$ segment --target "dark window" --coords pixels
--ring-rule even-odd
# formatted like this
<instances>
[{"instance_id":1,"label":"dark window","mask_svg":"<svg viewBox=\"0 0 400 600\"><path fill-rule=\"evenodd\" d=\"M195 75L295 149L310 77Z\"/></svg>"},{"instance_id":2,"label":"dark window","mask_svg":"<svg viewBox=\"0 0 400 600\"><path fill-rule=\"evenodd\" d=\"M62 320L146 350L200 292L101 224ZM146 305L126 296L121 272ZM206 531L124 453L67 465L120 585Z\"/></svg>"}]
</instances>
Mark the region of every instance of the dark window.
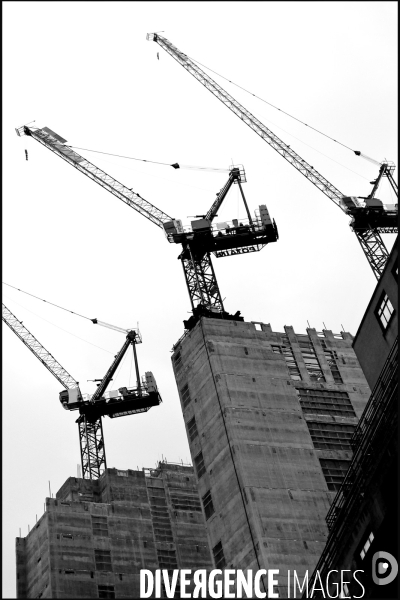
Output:
<instances>
[{"instance_id":1,"label":"dark window","mask_svg":"<svg viewBox=\"0 0 400 600\"><path fill-rule=\"evenodd\" d=\"M107 571L112 571L111 555L109 550L105 550L95 549L95 554L96 570Z\"/></svg>"},{"instance_id":2,"label":"dark window","mask_svg":"<svg viewBox=\"0 0 400 600\"><path fill-rule=\"evenodd\" d=\"M164 488L148 488L148 489L153 527L155 539L158 542L162 542L173 543L173 536L171 526L169 513Z\"/></svg>"},{"instance_id":3,"label":"dark window","mask_svg":"<svg viewBox=\"0 0 400 600\"><path fill-rule=\"evenodd\" d=\"M193 417L187 424L188 429L188 433L190 441L193 441L198 434L195 417Z\"/></svg>"},{"instance_id":4,"label":"dark window","mask_svg":"<svg viewBox=\"0 0 400 600\"><path fill-rule=\"evenodd\" d=\"M335 382L339 384L343 383L343 381L338 368L336 359L338 358L336 351L328 350L326 343L323 339L321 343L324 353L324 355L330 368L333 377Z\"/></svg>"},{"instance_id":5,"label":"dark window","mask_svg":"<svg viewBox=\"0 0 400 600\"><path fill-rule=\"evenodd\" d=\"M390 300L385 292L383 292L376 310L376 314L379 321L383 329L386 330L389 322L394 312L393 306Z\"/></svg>"},{"instance_id":6,"label":"dark window","mask_svg":"<svg viewBox=\"0 0 400 600\"><path fill-rule=\"evenodd\" d=\"M339 490L344 478L350 464L350 460L319 459L326 482L329 490L334 491Z\"/></svg>"},{"instance_id":7,"label":"dark window","mask_svg":"<svg viewBox=\"0 0 400 600\"><path fill-rule=\"evenodd\" d=\"M197 475L200 478L206 471L203 456L201 451L194 459Z\"/></svg>"},{"instance_id":8,"label":"dark window","mask_svg":"<svg viewBox=\"0 0 400 600\"><path fill-rule=\"evenodd\" d=\"M301 376L288 338L287 336L282 336L283 346L271 346L274 353L278 353L283 354L285 359L287 368L291 379L299 381L301 380Z\"/></svg>"},{"instance_id":9,"label":"dark window","mask_svg":"<svg viewBox=\"0 0 400 600\"><path fill-rule=\"evenodd\" d=\"M170 488L170 494L171 500L173 507L177 510L181 510L201 512L201 507L197 492L195 491L186 490L179 488Z\"/></svg>"},{"instance_id":10,"label":"dark window","mask_svg":"<svg viewBox=\"0 0 400 600\"><path fill-rule=\"evenodd\" d=\"M179 351L178 351L173 358L173 362L176 370L178 370L181 368L182 364L181 352Z\"/></svg>"},{"instance_id":11,"label":"dark window","mask_svg":"<svg viewBox=\"0 0 400 600\"><path fill-rule=\"evenodd\" d=\"M203 497L202 499L206 520L208 520L212 515L215 512L213 504L210 489Z\"/></svg>"},{"instance_id":12,"label":"dark window","mask_svg":"<svg viewBox=\"0 0 400 600\"><path fill-rule=\"evenodd\" d=\"M213 551L213 555L215 564L216 569L223 569L226 564L226 563L221 542L218 542L214 547L212 551Z\"/></svg>"},{"instance_id":13,"label":"dark window","mask_svg":"<svg viewBox=\"0 0 400 600\"><path fill-rule=\"evenodd\" d=\"M186 408L190 402L191 400L191 398L189 392L189 388L187 384L186 384L181 388L180 392L183 408Z\"/></svg>"},{"instance_id":14,"label":"dark window","mask_svg":"<svg viewBox=\"0 0 400 600\"><path fill-rule=\"evenodd\" d=\"M316 449L321 449L344 450L351 451L350 440L355 429L356 425L334 423L312 422L307 422L313 444Z\"/></svg>"},{"instance_id":15,"label":"dark window","mask_svg":"<svg viewBox=\"0 0 400 600\"><path fill-rule=\"evenodd\" d=\"M314 414L340 416L355 417L356 415L350 400L349 396L346 392L342 392L331 390L296 389L301 407L304 414Z\"/></svg>"},{"instance_id":16,"label":"dark window","mask_svg":"<svg viewBox=\"0 0 400 600\"><path fill-rule=\"evenodd\" d=\"M95 535L99 536L106 537L109 535L108 528L108 522L107 517L97 516L92 516L92 525L93 535Z\"/></svg>"},{"instance_id":17,"label":"dark window","mask_svg":"<svg viewBox=\"0 0 400 600\"><path fill-rule=\"evenodd\" d=\"M114 586L110 585L98 585L98 597L104 599L114 599L115 597L115 593Z\"/></svg>"},{"instance_id":18,"label":"dark window","mask_svg":"<svg viewBox=\"0 0 400 600\"><path fill-rule=\"evenodd\" d=\"M301 351L306 368L309 375L312 380L320 382L321 381L325 381L325 378L323 374L317 357L315 351L314 347L310 341L298 341L299 346Z\"/></svg>"},{"instance_id":19,"label":"dark window","mask_svg":"<svg viewBox=\"0 0 400 600\"><path fill-rule=\"evenodd\" d=\"M157 549L157 553L159 565L160 569L166 569L168 570L177 569L177 563L176 554L175 550L171 550Z\"/></svg>"}]
</instances>

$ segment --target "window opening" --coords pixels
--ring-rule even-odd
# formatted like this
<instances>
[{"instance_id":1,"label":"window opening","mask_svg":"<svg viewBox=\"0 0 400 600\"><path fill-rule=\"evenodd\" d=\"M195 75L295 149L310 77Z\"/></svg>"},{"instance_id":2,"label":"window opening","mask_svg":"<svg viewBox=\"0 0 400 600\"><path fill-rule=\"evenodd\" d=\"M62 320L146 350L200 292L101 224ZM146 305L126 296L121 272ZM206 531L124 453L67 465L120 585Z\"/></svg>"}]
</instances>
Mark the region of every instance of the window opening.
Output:
<instances>
[{"instance_id":1,"label":"window opening","mask_svg":"<svg viewBox=\"0 0 400 600\"><path fill-rule=\"evenodd\" d=\"M108 522L107 517L97 516L92 515L92 525L93 535L95 535L103 537L108 537L109 533L108 528Z\"/></svg>"},{"instance_id":2,"label":"window opening","mask_svg":"<svg viewBox=\"0 0 400 600\"><path fill-rule=\"evenodd\" d=\"M180 392L183 408L186 408L190 402L191 401L191 397L190 397L188 384L186 384L181 388Z\"/></svg>"},{"instance_id":3,"label":"window opening","mask_svg":"<svg viewBox=\"0 0 400 600\"><path fill-rule=\"evenodd\" d=\"M115 591L114 586L108 585L98 585L98 596L99 598L108 599L114 599L115 597Z\"/></svg>"},{"instance_id":4,"label":"window opening","mask_svg":"<svg viewBox=\"0 0 400 600\"><path fill-rule=\"evenodd\" d=\"M350 440L356 427L356 425L319 422L313 422L307 421L307 425L309 429L313 444L316 449L322 449L343 450L352 451L350 443Z\"/></svg>"},{"instance_id":5,"label":"window opening","mask_svg":"<svg viewBox=\"0 0 400 600\"><path fill-rule=\"evenodd\" d=\"M206 520L208 520L212 515L215 512L213 504L211 495L211 491L210 490L205 493L202 499L204 509Z\"/></svg>"},{"instance_id":6,"label":"window opening","mask_svg":"<svg viewBox=\"0 0 400 600\"><path fill-rule=\"evenodd\" d=\"M314 347L310 341L298 341L298 342L302 355L307 371L311 379L318 382L325 381L325 378L322 372Z\"/></svg>"},{"instance_id":7,"label":"window opening","mask_svg":"<svg viewBox=\"0 0 400 600\"><path fill-rule=\"evenodd\" d=\"M109 550L94 549L95 556L96 570L107 571L112 571L111 554Z\"/></svg>"},{"instance_id":8,"label":"window opening","mask_svg":"<svg viewBox=\"0 0 400 600\"><path fill-rule=\"evenodd\" d=\"M178 351L173 358L174 365L176 369L177 370L181 369L182 363L181 353L182 352Z\"/></svg>"},{"instance_id":9,"label":"window opening","mask_svg":"<svg viewBox=\"0 0 400 600\"><path fill-rule=\"evenodd\" d=\"M166 499L165 490L162 488L155 488L149 487L148 491L153 527L154 535L156 542L162 542L173 543L173 535L171 525L169 512Z\"/></svg>"},{"instance_id":10,"label":"window opening","mask_svg":"<svg viewBox=\"0 0 400 600\"><path fill-rule=\"evenodd\" d=\"M206 471L203 456L201 451L194 459L196 470L198 477L200 478Z\"/></svg>"},{"instance_id":11,"label":"window opening","mask_svg":"<svg viewBox=\"0 0 400 600\"><path fill-rule=\"evenodd\" d=\"M296 391L298 395L301 408L304 414L330 415L335 416L356 417L356 415L347 392L342 392L331 390L303 389L298 388Z\"/></svg>"},{"instance_id":12,"label":"window opening","mask_svg":"<svg viewBox=\"0 0 400 600\"><path fill-rule=\"evenodd\" d=\"M379 321L384 331L387 329L390 320L394 312L393 306L390 300L384 291L380 299L379 304L376 310L376 314Z\"/></svg>"},{"instance_id":13,"label":"window opening","mask_svg":"<svg viewBox=\"0 0 400 600\"><path fill-rule=\"evenodd\" d=\"M368 537L360 553L361 559L365 559L364 558L369 549L374 538L373 532L371 532Z\"/></svg>"},{"instance_id":14,"label":"window opening","mask_svg":"<svg viewBox=\"0 0 400 600\"><path fill-rule=\"evenodd\" d=\"M175 550L169 550L161 549L157 548L157 553L159 565L160 569L165 569L170 570L178 568L177 563L176 554Z\"/></svg>"},{"instance_id":15,"label":"window opening","mask_svg":"<svg viewBox=\"0 0 400 600\"><path fill-rule=\"evenodd\" d=\"M287 368L291 379L294 380L300 381L301 377L299 369L287 336L282 336L282 346L272 346L273 352L283 354L285 359Z\"/></svg>"},{"instance_id":16,"label":"window opening","mask_svg":"<svg viewBox=\"0 0 400 600\"><path fill-rule=\"evenodd\" d=\"M201 512L201 507L199 499L196 491L189 491L178 488L170 489L171 502L175 510L183 510L190 511Z\"/></svg>"},{"instance_id":17,"label":"window opening","mask_svg":"<svg viewBox=\"0 0 400 600\"><path fill-rule=\"evenodd\" d=\"M188 433L190 441L192 441L198 436L198 432L195 418L194 416L187 424L188 429Z\"/></svg>"},{"instance_id":18,"label":"window opening","mask_svg":"<svg viewBox=\"0 0 400 600\"><path fill-rule=\"evenodd\" d=\"M344 478L350 464L350 460L319 459L324 476L329 490L334 491L339 490Z\"/></svg>"},{"instance_id":19,"label":"window opening","mask_svg":"<svg viewBox=\"0 0 400 600\"><path fill-rule=\"evenodd\" d=\"M334 379L335 383L343 383L343 381L338 368L336 360L338 357L337 352L328 349L325 341L321 341L321 345L326 359L331 371L332 375Z\"/></svg>"},{"instance_id":20,"label":"window opening","mask_svg":"<svg viewBox=\"0 0 400 600\"><path fill-rule=\"evenodd\" d=\"M222 543L218 542L213 548L212 550L215 563L215 567L218 569L223 569L226 564L226 563L223 551Z\"/></svg>"}]
</instances>

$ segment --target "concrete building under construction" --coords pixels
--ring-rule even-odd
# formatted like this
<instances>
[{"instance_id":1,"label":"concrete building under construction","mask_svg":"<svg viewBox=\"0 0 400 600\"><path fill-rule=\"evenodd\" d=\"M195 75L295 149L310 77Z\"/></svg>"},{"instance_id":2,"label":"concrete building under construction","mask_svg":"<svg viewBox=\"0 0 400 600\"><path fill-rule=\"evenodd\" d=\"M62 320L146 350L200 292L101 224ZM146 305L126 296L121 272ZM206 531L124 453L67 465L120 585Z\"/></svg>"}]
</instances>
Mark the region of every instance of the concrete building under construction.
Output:
<instances>
[{"instance_id":1,"label":"concrete building under construction","mask_svg":"<svg viewBox=\"0 0 400 600\"><path fill-rule=\"evenodd\" d=\"M321 332L309 328L306 335L296 334L292 327L285 327L285 333L273 332L269 324L201 318L193 329L182 337L174 347L172 361L207 526L208 539L216 568L243 569L280 569L279 592L281 597L288 597L287 572L295 570L299 576L313 570L325 545L328 533L325 517L353 456L349 441L369 398L370 390L352 347L353 337L348 333L334 334L328 330Z\"/></svg>"},{"instance_id":2,"label":"concrete building under construction","mask_svg":"<svg viewBox=\"0 0 400 600\"><path fill-rule=\"evenodd\" d=\"M140 569L212 569L204 520L192 467L160 462L157 468L138 471L107 469L98 480L69 478L57 493L55 499L46 498L46 511L27 536L16 540L17 568L17 598L140 598ZM161 590L164 598L166 590Z\"/></svg>"}]
</instances>

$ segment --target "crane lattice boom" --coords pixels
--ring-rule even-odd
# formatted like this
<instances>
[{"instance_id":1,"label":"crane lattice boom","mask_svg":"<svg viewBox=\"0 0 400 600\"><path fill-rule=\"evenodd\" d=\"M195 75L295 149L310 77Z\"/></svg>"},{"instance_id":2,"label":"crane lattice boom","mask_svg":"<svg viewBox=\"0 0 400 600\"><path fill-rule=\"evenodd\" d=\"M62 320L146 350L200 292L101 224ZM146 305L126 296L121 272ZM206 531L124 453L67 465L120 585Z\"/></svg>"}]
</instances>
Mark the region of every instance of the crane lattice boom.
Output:
<instances>
[{"instance_id":1,"label":"crane lattice boom","mask_svg":"<svg viewBox=\"0 0 400 600\"><path fill-rule=\"evenodd\" d=\"M206 315L207 311L224 318L228 318L228 314L224 310L221 296L211 261L210 251L218 257L259 251L268 243L277 241L278 233L275 222L271 220L266 205L259 205L260 215L252 220L240 183L246 181L244 168L232 166L228 181L220 191L205 218L191 223L192 230L184 229L180 220L173 219L94 165L64 144L66 140L47 127L37 129L24 126L16 129L17 134L30 136L127 204L141 214L163 229L169 242L182 244L183 251L179 257L181 260L193 311L197 302L202 306L201 313ZM239 224L238 219L232 220L233 228L224 222L212 228L212 222L233 182L238 184L248 216L248 225L245 219ZM97 319L91 320L96 323Z\"/></svg>"},{"instance_id":2,"label":"crane lattice boom","mask_svg":"<svg viewBox=\"0 0 400 600\"><path fill-rule=\"evenodd\" d=\"M283 157L290 163L304 176L308 179L345 212L346 208L341 202L343 194L316 170L303 159L277 136L262 123L210 77L195 63L186 55L179 50L167 39L157 34L148 34L146 39L155 41L162 47L180 64L215 96L242 120Z\"/></svg>"},{"instance_id":3,"label":"crane lattice boom","mask_svg":"<svg viewBox=\"0 0 400 600\"><path fill-rule=\"evenodd\" d=\"M2 319L8 326L21 340L25 345L66 389L73 389L79 387L78 383L42 345L33 335L3 303L2 305Z\"/></svg>"},{"instance_id":4,"label":"crane lattice boom","mask_svg":"<svg viewBox=\"0 0 400 600\"><path fill-rule=\"evenodd\" d=\"M355 233L375 276L379 281L389 255L381 237L380 233L397 233L398 229L397 219L398 215L398 205L383 206L382 202L371 202L381 179L384 174L388 179L397 196L397 185L393 179L392 173L395 166L385 162L381 165L380 174L364 207L357 198L345 196L315 169L302 158L220 86L193 61L173 45L169 40L155 33L149 33L146 39L154 41L162 47L195 78L284 158L328 197L346 214L352 218L350 225Z\"/></svg>"},{"instance_id":5,"label":"crane lattice boom","mask_svg":"<svg viewBox=\"0 0 400 600\"><path fill-rule=\"evenodd\" d=\"M16 130L18 135L24 134L32 137L46 147L87 176L117 197L138 212L158 226L163 228L163 223L173 220L168 215L116 180L102 170L74 151L70 147L65 145L66 140L48 128L36 129L25 126Z\"/></svg>"}]
</instances>

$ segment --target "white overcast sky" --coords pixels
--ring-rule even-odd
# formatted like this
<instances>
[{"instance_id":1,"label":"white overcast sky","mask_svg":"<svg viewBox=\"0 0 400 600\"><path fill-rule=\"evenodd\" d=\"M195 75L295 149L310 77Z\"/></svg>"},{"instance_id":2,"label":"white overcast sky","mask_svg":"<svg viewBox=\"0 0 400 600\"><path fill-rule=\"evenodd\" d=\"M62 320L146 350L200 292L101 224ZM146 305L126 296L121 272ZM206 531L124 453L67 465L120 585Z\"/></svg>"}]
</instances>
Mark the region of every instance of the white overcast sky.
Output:
<instances>
[{"instance_id":1,"label":"white overcast sky","mask_svg":"<svg viewBox=\"0 0 400 600\"><path fill-rule=\"evenodd\" d=\"M138 323L144 340L138 351L140 371L153 370L164 402L144 415L104 421L108 466L122 469L153 466L158 459L191 462L170 359L170 349L183 333L183 320L189 316L190 305L176 246L167 242L161 230L30 138L17 138L14 128L35 119L35 126L48 126L75 146L162 162L222 168L239 163L245 166L248 182L243 186L251 212L264 202L278 225L280 240L254 255L213 260L226 310L241 311L246 320L270 323L276 332L291 324L297 333L305 333L307 325L355 334L376 282L349 223L349 218L205 89L154 42L145 41L147 32L159 31L185 53L257 95L347 145L375 159L397 161L397 2L3 2L3 281L86 316L128 328ZM15 597L15 537L29 529L42 514L49 481L54 494L80 463L76 414L63 411L57 398L61 386L4 324L3 383L3 596ZM80 383L83 392L95 391L88 379L102 378L125 338L122 334L104 329L3 286L3 302ZM228 174L180 170L80 151L87 158L170 215L188 223L192 215L205 213ZM216 80L346 195L367 196L379 168L215 76ZM244 216L235 185L220 215L230 219ZM130 353L112 387L134 383ZM395 202L386 181L377 197Z\"/></svg>"}]
</instances>

